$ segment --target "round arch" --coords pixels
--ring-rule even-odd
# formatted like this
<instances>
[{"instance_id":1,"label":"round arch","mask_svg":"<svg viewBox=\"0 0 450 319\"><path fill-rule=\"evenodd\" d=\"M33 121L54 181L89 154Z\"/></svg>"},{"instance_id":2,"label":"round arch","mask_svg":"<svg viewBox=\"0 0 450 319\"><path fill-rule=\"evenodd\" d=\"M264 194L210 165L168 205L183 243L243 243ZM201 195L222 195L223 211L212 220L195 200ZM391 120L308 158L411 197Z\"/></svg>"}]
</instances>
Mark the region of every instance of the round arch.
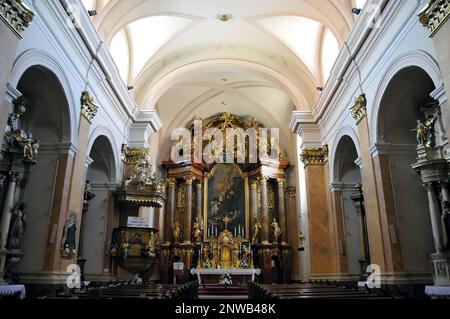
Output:
<instances>
[{"instance_id":1,"label":"round arch","mask_svg":"<svg viewBox=\"0 0 450 319\"><path fill-rule=\"evenodd\" d=\"M22 53L14 62L10 77L9 84L16 88L24 73L32 67L37 66L43 67L51 72L55 75L62 87L68 104L68 113L70 121L67 135L70 142L76 144L78 139L78 134L77 130L78 124L76 114L78 114L79 107L77 103L68 77L64 69L56 59L50 53L40 50L32 49Z\"/></svg>"},{"instance_id":2,"label":"round arch","mask_svg":"<svg viewBox=\"0 0 450 319\"><path fill-rule=\"evenodd\" d=\"M103 125L99 125L93 129L90 135L88 143L87 154L90 154L94 145L98 138L103 136L108 141L112 151L114 157L113 166L111 170L113 173L111 177L112 178L111 182L116 182L120 181L121 177L120 166L121 168L120 157L120 145L116 141L112 133L109 128Z\"/></svg>"},{"instance_id":3,"label":"round arch","mask_svg":"<svg viewBox=\"0 0 450 319\"><path fill-rule=\"evenodd\" d=\"M361 154L360 149L358 135L355 129L349 125L344 125L346 126L341 127L335 137L331 145L329 145L330 155L331 153L330 159L330 163L333 163L330 166L330 181L337 182L336 178L338 172L335 165L339 143L341 142L344 137L348 137L352 140L357 152L358 157Z\"/></svg>"},{"instance_id":4,"label":"round arch","mask_svg":"<svg viewBox=\"0 0 450 319\"><path fill-rule=\"evenodd\" d=\"M372 103L368 108L370 110L370 128L371 134L370 139L372 144L379 142L379 136L378 123L381 107L381 102L386 91L393 78L402 70L408 67L417 67L421 69L430 76L436 88L439 87L443 84L443 80L439 65L435 59L427 52L420 50L411 50L413 51L408 51L400 55L395 59L392 62L381 77L381 80L376 89L376 95Z\"/></svg>"}]
</instances>

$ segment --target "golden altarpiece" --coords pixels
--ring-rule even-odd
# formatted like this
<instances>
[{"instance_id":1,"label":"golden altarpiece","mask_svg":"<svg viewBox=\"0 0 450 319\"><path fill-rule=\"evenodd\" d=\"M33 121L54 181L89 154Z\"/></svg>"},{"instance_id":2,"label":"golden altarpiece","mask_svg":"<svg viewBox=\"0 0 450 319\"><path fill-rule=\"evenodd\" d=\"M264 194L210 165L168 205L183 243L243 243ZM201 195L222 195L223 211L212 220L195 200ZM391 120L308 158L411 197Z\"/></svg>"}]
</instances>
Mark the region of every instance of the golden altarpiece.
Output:
<instances>
[{"instance_id":1,"label":"golden altarpiece","mask_svg":"<svg viewBox=\"0 0 450 319\"><path fill-rule=\"evenodd\" d=\"M233 136L234 157L232 162L207 164L204 160L197 162L193 160L175 162L171 160L162 163L167 172L167 197L165 219L164 242L161 246L160 273L162 282L171 282L173 278L173 262L184 262L184 274L179 278L183 281L189 280L189 269L261 269L261 280L265 282L289 282L291 251L287 236L285 192L285 174L290 165L281 151L274 157L260 157L256 160L249 160L252 154L249 150L250 137L245 138L245 161L237 161L238 148ZM228 129L241 129L246 132L250 129L255 129L258 148L270 146L271 137L265 139L268 144L264 144L260 135L263 125L254 119L248 120L228 113L224 113L201 121L201 131L203 138L208 129L218 129L225 137ZM187 143L185 149L191 150L194 159L195 137L190 140L177 139L173 145ZM204 150L210 140L202 138ZM187 128L194 134L194 124ZM226 142L220 152L226 153Z\"/></svg>"}]
</instances>

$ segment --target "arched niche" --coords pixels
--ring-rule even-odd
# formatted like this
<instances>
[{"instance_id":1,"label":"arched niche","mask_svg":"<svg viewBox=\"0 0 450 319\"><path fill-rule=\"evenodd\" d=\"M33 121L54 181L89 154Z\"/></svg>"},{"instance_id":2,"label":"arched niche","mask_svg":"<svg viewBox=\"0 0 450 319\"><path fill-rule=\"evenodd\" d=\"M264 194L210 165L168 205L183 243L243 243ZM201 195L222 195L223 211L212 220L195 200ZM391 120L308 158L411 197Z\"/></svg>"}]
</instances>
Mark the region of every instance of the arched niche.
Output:
<instances>
[{"instance_id":1,"label":"arched niche","mask_svg":"<svg viewBox=\"0 0 450 319\"><path fill-rule=\"evenodd\" d=\"M397 72L390 80L380 102L376 127L377 131L377 143L375 156L387 156L388 164L388 171L382 173L385 177L392 191L392 198L387 199L386 207L392 207L395 211L396 223L399 230L399 239L391 233L391 241L395 244L400 244L404 270L409 273L417 273L422 274L429 273L428 256L433 250L433 245L426 193L422 185L420 178L411 166L416 160L417 155L416 150L417 145L415 129L417 119L422 119L421 109L430 98L430 93L436 88L433 79L424 69L416 66L407 66Z\"/></svg>"},{"instance_id":2,"label":"arched niche","mask_svg":"<svg viewBox=\"0 0 450 319\"><path fill-rule=\"evenodd\" d=\"M29 102L25 113L22 118L21 127L26 131L32 133L34 138L39 140L40 146L37 164L31 167L29 176L25 184L20 184L16 192L16 202L26 204L26 222L23 243L23 249L24 257L14 270L19 273L34 273L42 271L47 244L49 222L54 204L61 196L62 189L58 188L58 170L65 165L63 158L67 157L67 153L73 150L70 143L71 135L71 130L68 100L60 80L54 72L42 66L37 65L29 68L23 73L18 82L17 88Z\"/></svg>"},{"instance_id":3,"label":"arched niche","mask_svg":"<svg viewBox=\"0 0 450 319\"><path fill-rule=\"evenodd\" d=\"M355 185L361 184L361 173L360 168L356 163L358 156L357 148L352 138L347 135L343 135L337 144L333 162L334 176L334 188L340 191L341 199L342 220L344 237L343 250L347 266L348 275L358 277L361 273L360 258L361 238L359 213L356 208L356 204L352 198L356 191Z\"/></svg>"},{"instance_id":4,"label":"arched niche","mask_svg":"<svg viewBox=\"0 0 450 319\"><path fill-rule=\"evenodd\" d=\"M88 209L83 212L82 230L82 242L80 255L86 260L85 267L85 272L87 280L98 280L105 276L109 276L109 259L106 254L105 243L109 242L113 227L114 200L112 194L116 186L116 161L113 149L113 145L108 137L103 134L95 138L89 153L90 160L92 161L87 170L87 178L91 187L91 192L96 196L89 203Z\"/></svg>"}]
</instances>

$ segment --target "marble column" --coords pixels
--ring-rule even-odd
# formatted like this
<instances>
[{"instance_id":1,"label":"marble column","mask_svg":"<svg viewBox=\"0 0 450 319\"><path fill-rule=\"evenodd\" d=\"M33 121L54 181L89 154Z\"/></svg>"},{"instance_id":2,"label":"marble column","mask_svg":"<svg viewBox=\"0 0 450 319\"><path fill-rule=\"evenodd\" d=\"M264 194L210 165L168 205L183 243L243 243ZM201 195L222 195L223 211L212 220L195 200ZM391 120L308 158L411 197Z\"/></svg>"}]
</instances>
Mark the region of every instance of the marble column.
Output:
<instances>
[{"instance_id":1,"label":"marble column","mask_svg":"<svg viewBox=\"0 0 450 319\"><path fill-rule=\"evenodd\" d=\"M435 192L434 186L432 182L424 184L425 189L426 187L429 206L431 220L432 230L435 245L436 253L441 253L443 249L443 242L441 224L439 207L437 198Z\"/></svg>"},{"instance_id":2,"label":"marble column","mask_svg":"<svg viewBox=\"0 0 450 319\"><path fill-rule=\"evenodd\" d=\"M16 53L19 42L22 38L23 31L29 26L35 14L20 1L0 1L0 56L0 137L0 141L3 141L5 129L10 111L8 103L5 100L5 95L7 88L8 79L10 78L12 68L16 57Z\"/></svg>"},{"instance_id":3,"label":"marble column","mask_svg":"<svg viewBox=\"0 0 450 319\"><path fill-rule=\"evenodd\" d=\"M377 186L375 168L370 148L370 136L369 125L367 117L367 102L365 94L361 94L356 99L351 109L351 113L357 124L362 164L362 170L361 170L363 190L365 199L367 223L368 225L368 235L371 257L371 262L379 265L383 273L390 272L393 268L389 259L392 255L392 251L390 243L389 229L386 214L380 210L379 194Z\"/></svg>"},{"instance_id":4,"label":"marble column","mask_svg":"<svg viewBox=\"0 0 450 319\"><path fill-rule=\"evenodd\" d=\"M258 219L258 214L257 189L257 183L256 179L251 181L250 194L250 209L249 216L250 228L251 232L249 234L250 241L253 235L253 231L254 219Z\"/></svg>"},{"instance_id":5,"label":"marble column","mask_svg":"<svg viewBox=\"0 0 450 319\"><path fill-rule=\"evenodd\" d=\"M191 243L192 231L192 188L193 178L191 177L186 177L185 180L185 201L184 220L183 239L185 244Z\"/></svg>"},{"instance_id":6,"label":"marble column","mask_svg":"<svg viewBox=\"0 0 450 319\"><path fill-rule=\"evenodd\" d=\"M175 198L175 190L176 180L172 178L168 178L167 197L167 208L166 213L165 224L164 229L165 227L164 236L164 241L167 245L168 244L173 240L172 235L172 225L174 221L175 215L175 207L176 203Z\"/></svg>"},{"instance_id":7,"label":"marble column","mask_svg":"<svg viewBox=\"0 0 450 319\"><path fill-rule=\"evenodd\" d=\"M301 159L305 166L307 205L309 220L309 230L311 265L311 275L322 275L335 274L337 262L334 253L334 242L331 215L327 200L328 185L327 178L327 170L325 166L328 165L328 146L314 147L302 149Z\"/></svg>"},{"instance_id":8,"label":"marble column","mask_svg":"<svg viewBox=\"0 0 450 319\"><path fill-rule=\"evenodd\" d=\"M268 244L269 242L269 228L270 224L268 218L269 218L268 205L268 191L267 186L268 178L264 176L260 178L261 190L261 221L260 221L262 229L261 230L261 240L263 244Z\"/></svg>"},{"instance_id":9,"label":"marble column","mask_svg":"<svg viewBox=\"0 0 450 319\"><path fill-rule=\"evenodd\" d=\"M279 179L277 180L278 188L278 205L279 221L282 233L281 234L281 240L282 244L286 244L287 242L287 231L286 216L285 195L284 189L285 185L285 180L283 179Z\"/></svg>"},{"instance_id":10,"label":"marble column","mask_svg":"<svg viewBox=\"0 0 450 319\"><path fill-rule=\"evenodd\" d=\"M450 196L448 186L448 181L444 181L446 182L441 182L440 184L442 191L442 198L443 202L450 202Z\"/></svg>"},{"instance_id":11,"label":"marble column","mask_svg":"<svg viewBox=\"0 0 450 319\"><path fill-rule=\"evenodd\" d=\"M360 184L356 188L356 193L349 197L355 202L356 209L358 216L359 225L360 257L359 261L361 268L361 274L366 274L367 273L366 269L370 262L369 248L367 240L367 229L365 211L364 202L364 198Z\"/></svg>"},{"instance_id":12,"label":"marble column","mask_svg":"<svg viewBox=\"0 0 450 319\"><path fill-rule=\"evenodd\" d=\"M197 216L198 222L202 225L202 206L203 201L202 196L202 183L199 181L196 185L196 204Z\"/></svg>"},{"instance_id":13,"label":"marble column","mask_svg":"<svg viewBox=\"0 0 450 319\"><path fill-rule=\"evenodd\" d=\"M7 242L8 236L11 220L12 214L12 210L14 206L14 199L16 187L16 180L17 176L14 174L10 174L10 181L9 181L5 197L4 202L1 218L0 230L1 234L0 250L6 250L7 246Z\"/></svg>"}]
</instances>

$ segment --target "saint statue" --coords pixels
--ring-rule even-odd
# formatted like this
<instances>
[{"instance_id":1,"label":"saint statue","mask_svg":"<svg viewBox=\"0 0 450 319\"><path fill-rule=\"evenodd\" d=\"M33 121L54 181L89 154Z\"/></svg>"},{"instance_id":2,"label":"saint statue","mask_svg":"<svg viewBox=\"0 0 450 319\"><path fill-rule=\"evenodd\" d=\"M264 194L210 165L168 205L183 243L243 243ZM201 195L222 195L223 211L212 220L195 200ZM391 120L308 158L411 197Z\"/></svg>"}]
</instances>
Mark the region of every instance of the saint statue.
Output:
<instances>
[{"instance_id":1,"label":"saint statue","mask_svg":"<svg viewBox=\"0 0 450 319\"><path fill-rule=\"evenodd\" d=\"M260 231L262 227L261 225L255 217L254 221L253 230L252 242L255 243L257 243L259 238Z\"/></svg>"},{"instance_id":2,"label":"saint statue","mask_svg":"<svg viewBox=\"0 0 450 319\"><path fill-rule=\"evenodd\" d=\"M172 230L173 237L174 243L179 243L181 238L181 226L178 220L179 219L175 220Z\"/></svg>"},{"instance_id":3,"label":"saint statue","mask_svg":"<svg viewBox=\"0 0 450 319\"><path fill-rule=\"evenodd\" d=\"M198 217L196 217L193 226L194 231L193 236L196 243L197 243L201 242L202 232L202 228L198 219Z\"/></svg>"},{"instance_id":4,"label":"saint statue","mask_svg":"<svg viewBox=\"0 0 450 319\"><path fill-rule=\"evenodd\" d=\"M22 204L18 205L16 204L12 210L13 218L9 234L9 241L8 245L11 250L22 250L23 235L25 228L26 220L25 211L26 205L22 203Z\"/></svg>"},{"instance_id":5,"label":"saint statue","mask_svg":"<svg viewBox=\"0 0 450 319\"><path fill-rule=\"evenodd\" d=\"M74 215L70 215L64 227L61 251L61 257L64 258L69 259L74 257L75 256L76 248L76 243L77 217Z\"/></svg>"},{"instance_id":6,"label":"saint statue","mask_svg":"<svg viewBox=\"0 0 450 319\"><path fill-rule=\"evenodd\" d=\"M416 136L418 144L419 145L423 145L426 143L427 133L427 127L420 121L422 120L417 120L417 124L416 129L412 130L415 131L416 131Z\"/></svg>"},{"instance_id":7,"label":"saint statue","mask_svg":"<svg viewBox=\"0 0 450 319\"><path fill-rule=\"evenodd\" d=\"M272 224L271 224L273 235L273 243L276 244L278 243L278 239L281 234L281 230L280 226L274 217Z\"/></svg>"}]
</instances>

